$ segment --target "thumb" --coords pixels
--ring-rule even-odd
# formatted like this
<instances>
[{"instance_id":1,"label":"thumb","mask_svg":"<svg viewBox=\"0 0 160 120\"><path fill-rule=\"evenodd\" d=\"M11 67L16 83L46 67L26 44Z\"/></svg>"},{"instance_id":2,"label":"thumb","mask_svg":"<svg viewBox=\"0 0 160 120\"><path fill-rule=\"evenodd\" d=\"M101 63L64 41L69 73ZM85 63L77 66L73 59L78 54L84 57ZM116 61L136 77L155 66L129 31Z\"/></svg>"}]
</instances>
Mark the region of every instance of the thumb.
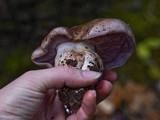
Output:
<instances>
[{"instance_id":1,"label":"thumb","mask_svg":"<svg viewBox=\"0 0 160 120\"><path fill-rule=\"evenodd\" d=\"M25 78L18 81L24 84L26 84L26 83L30 85L35 87L34 89L38 90L45 92L49 89L58 89L63 87L66 86L74 88L87 86L93 84L101 75L101 73L97 72L89 71L85 71L79 70L73 67L69 66L58 66L60 67L56 67L47 69L32 71L28 72L21 77ZM27 87L29 85L24 85Z\"/></svg>"}]
</instances>

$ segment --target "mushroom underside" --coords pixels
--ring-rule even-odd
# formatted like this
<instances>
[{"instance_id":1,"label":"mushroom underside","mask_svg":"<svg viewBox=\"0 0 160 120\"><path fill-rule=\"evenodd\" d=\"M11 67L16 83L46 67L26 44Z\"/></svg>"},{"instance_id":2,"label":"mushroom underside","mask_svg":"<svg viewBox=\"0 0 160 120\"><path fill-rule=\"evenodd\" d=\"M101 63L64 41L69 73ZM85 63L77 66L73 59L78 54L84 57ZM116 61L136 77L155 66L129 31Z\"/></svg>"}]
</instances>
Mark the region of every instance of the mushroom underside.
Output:
<instances>
[{"instance_id":1,"label":"mushroom underside","mask_svg":"<svg viewBox=\"0 0 160 120\"><path fill-rule=\"evenodd\" d=\"M122 66L128 59L132 54L134 52L135 46L134 47L135 43L132 40L132 38L124 33L111 33L113 34L108 34L103 36L99 36L91 39L82 39L81 42L89 43L89 44L94 46L95 48L96 53L100 56L103 61L104 67L105 69L109 69ZM55 49L59 44L69 42L77 43L77 41L73 41L72 39L62 36L62 39L59 35L58 37L55 37L55 39L59 39L50 42L47 47L43 48L41 46L41 51L43 51L44 55L38 55L41 57L34 57L32 61L37 64L40 65L50 67L54 67L55 65L56 49ZM64 39L66 40L63 40Z\"/></svg>"}]
</instances>

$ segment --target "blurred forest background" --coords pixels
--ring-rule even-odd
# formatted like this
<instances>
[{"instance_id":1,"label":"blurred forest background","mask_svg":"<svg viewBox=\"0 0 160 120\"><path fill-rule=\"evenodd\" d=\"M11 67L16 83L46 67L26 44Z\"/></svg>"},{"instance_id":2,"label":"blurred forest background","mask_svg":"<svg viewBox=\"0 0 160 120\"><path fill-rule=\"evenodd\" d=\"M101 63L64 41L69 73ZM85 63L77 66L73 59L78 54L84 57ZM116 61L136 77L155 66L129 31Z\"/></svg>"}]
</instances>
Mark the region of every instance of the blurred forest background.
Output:
<instances>
[{"instance_id":1,"label":"blurred forest background","mask_svg":"<svg viewBox=\"0 0 160 120\"><path fill-rule=\"evenodd\" d=\"M107 119L112 120L160 120L160 56L160 0L114 0L110 1L104 0L43 0L0 0L0 77L0 88L1 88L28 70L36 69L40 69L33 64L30 59L33 50L39 46L42 40L49 32L52 28L59 26L65 26L70 27L87 22L93 19L100 18L117 18L121 19L130 25L135 35L137 45L135 53L123 67L114 69L118 74L118 81L115 85L114 90L109 99L102 103L102 104L97 111L94 118L96 120L103 120ZM102 109L105 105L110 107L106 110Z\"/></svg>"}]
</instances>

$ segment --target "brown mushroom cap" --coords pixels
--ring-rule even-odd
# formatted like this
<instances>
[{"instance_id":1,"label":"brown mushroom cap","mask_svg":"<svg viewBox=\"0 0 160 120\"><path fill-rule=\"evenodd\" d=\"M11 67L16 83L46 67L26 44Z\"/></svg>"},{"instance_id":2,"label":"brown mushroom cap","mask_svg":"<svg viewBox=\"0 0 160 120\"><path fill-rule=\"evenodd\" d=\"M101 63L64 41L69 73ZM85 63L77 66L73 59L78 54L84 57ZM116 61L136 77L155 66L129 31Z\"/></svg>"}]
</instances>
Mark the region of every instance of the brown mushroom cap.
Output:
<instances>
[{"instance_id":1,"label":"brown mushroom cap","mask_svg":"<svg viewBox=\"0 0 160 120\"><path fill-rule=\"evenodd\" d=\"M122 21L118 19L96 19L85 24L77 26L70 28L62 27L58 27L54 29L46 36L42 42L41 46L33 52L31 59L35 64L44 66L49 67L55 66L54 65L54 61L56 54L56 46L62 43L70 41L75 42L80 42L84 41L94 45L96 47L96 51L103 61L105 69L109 69L111 68L118 67L124 64L134 51L135 47L135 40L132 31L128 25Z\"/></svg>"}]
</instances>

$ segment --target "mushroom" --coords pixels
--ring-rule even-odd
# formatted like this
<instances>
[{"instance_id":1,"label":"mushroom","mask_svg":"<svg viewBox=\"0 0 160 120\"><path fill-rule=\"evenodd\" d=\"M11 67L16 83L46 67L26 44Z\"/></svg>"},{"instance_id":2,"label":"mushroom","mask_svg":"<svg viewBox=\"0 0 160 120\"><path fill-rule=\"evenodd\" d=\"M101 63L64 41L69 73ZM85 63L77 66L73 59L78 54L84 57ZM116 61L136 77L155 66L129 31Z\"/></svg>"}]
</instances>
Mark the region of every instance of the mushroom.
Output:
<instances>
[{"instance_id":1,"label":"mushroom","mask_svg":"<svg viewBox=\"0 0 160 120\"><path fill-rule=\"evenodd\" d=\"M44 39L40 47L34 51L31 58L34 63L40 66L50 67L68 65L75 67L82 70L88 70L97 71L102 73L104 69L109 69L122 66L132 54L135 48L135 41L134 36L131 29L127 24L122 21L118 19L108 19L102 18L100 19L96 19L85 24L72 27L73 28L62 27L58 27L53 29ZM84 88L71 88L65 87L59 90L59 95L60 101L62 101L66 110L67 114L71 114L77 110L81 105L82 100L83 96L87 90L91 89L95 89L96 85L92 85Z\"/></svg>"}]
</instances>

